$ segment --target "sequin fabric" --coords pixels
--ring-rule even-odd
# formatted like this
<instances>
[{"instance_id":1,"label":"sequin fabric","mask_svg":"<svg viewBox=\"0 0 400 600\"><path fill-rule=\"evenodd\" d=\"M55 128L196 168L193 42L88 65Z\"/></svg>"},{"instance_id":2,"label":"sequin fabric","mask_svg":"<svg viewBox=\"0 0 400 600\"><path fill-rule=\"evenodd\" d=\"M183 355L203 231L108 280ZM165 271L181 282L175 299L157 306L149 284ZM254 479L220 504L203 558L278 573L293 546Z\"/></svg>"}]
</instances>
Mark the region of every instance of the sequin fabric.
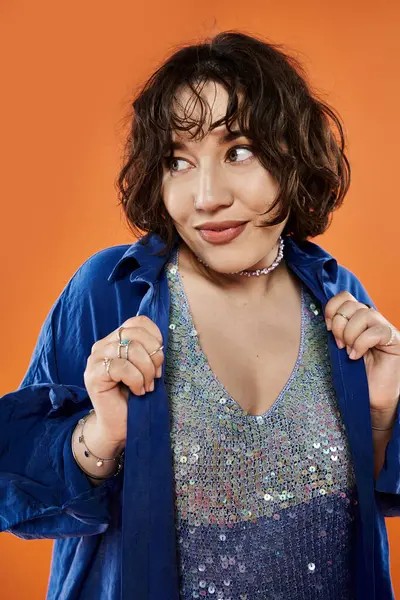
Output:
<instances>
[{"instance_id":1,"label":"sequin fabric","mask_svg":"<svg viewBox=\"0 0 400 600\"><path fill-rule=\"evenodd\" d=\"M296 364L289 379L271 408L263 416L253 416L246 413L229 394L210 368L194 325L178 269L178 249L166 266L171 297L168 348L165 368L166 384L169 396L175 491L175 512L180 579L180 596L182 600L209 598L221 600L351 600L355 598L354 587L355 512L357 508L356 484L347 439L333 388L328 355L327 332L320 305L306 287L302 287L302 328L300 348Z\"/></svg>"}]
</instances>

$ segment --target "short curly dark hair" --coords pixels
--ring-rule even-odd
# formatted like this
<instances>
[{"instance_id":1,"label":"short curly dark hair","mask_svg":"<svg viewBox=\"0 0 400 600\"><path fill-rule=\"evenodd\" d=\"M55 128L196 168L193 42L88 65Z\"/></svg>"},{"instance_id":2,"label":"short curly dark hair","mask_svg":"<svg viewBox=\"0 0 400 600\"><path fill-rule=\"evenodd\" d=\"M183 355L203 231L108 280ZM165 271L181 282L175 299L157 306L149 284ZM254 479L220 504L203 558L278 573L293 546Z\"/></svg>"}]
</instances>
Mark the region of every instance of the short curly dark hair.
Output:
<instances>
[{"instance_id":1,"label":"short curly dark hair","mask_svg":"<svg viewBox=\"0 0 400 600\"><path fill-rule=\"evenodd\" d=\"M243 134L251 140L261 163L275 178L280 186L276 200L266 213L277 209L274 219L263 222L264 226L278 225L289 216L282 235L291 235L297 242L322 234L329 226L331 213L340 206L350 186L350 165L344 152L345 142L341 120L336 111L312 93L303 68L297 60L284 51L282 46L236 31L225 31L199 44L181 47L157 69L144 85L133 102L133 116L129 117L131 124L123 156L123 165L116 182L119 202L122 206L131 231L140 237L145 233L156 233L166 242L166 248L170 248L176 235L175 227L165 208L161 195L163 162L170 149L173 130L190 132L194 139L201 139L207 132L204 127L206 117L205 100L198 91L199 84L213 81L222 85L229 95L226 116L210 126L216 127L224 123L229 132L233 123L237 123ZM200 103L201 113L196 122L186 112L177 114L175 102L178 90L189 88Z\"/></svg>"}]
</instances>

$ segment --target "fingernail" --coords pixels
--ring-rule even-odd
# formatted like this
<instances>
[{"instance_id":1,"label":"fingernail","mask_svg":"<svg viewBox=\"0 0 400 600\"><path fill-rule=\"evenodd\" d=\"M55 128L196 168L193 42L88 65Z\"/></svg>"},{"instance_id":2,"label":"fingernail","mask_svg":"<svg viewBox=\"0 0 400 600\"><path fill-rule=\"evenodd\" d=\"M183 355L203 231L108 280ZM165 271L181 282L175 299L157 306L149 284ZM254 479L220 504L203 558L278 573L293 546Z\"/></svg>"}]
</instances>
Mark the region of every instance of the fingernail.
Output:
<instances>
[{"instance_id":1,"label":"fingernail","mask_svg":"<svg viewBox=\"0 0 400 600\"><path fill-rule=\"evenodd\" d=\"M329 318L326 319L326 324L328 331L330 331L332 327L332 320Z\"/></svg>"},{"instance_id":2,"label":"fingernail","mask_svg":"<svg viewBox=\"0 0 400 600\"><path fill-rule=\"evenodd\" d=\"M350 355L351 350L352 350L350 346L348 345L347 344L346 349L347 353Z\"/></svg>"},{"instance_id":3,"label":"fingernail","mask_svg":"<svg viewBox=\"0 0 400 600\"><path fill-rule=\"evenodd\" d=\"M157 368L155 376L157 377L155 378L160 378L162 375L162 368L161 366Z\"/></svg>"},{"instance_id":4,"label":"fingernail","mask_svg":"<svg viewBox=\"0 0 400 600\"><path fill-rule=\"evenodd\" d=\"M336 340L338 348L341 349L343 349L345 346L345 344L340 340Z\"/></svg>"},{"instance_id":5,"label":"fingernail","mask_svg":"<svg viewBox=\"0 0 400 600\"><path fill-rule=\"evenodd\" d=\"M149 389L150 392L154 391L154 381L150 384Z\"/></svg>"},{"instance_id":6,"label":"fingernail","mask_svg":"<svg viewBox=\"0 0 400 600\"><path fill-rule=\"evenodd\" d=\"M351 354L350 352L349 358L353 359L354 358L355 358L357 353L355 349L352 349Z\"/></svg>"},{"instance_id":7,"label":"fingernail","mask_svg":"<svg viewBox=\"0 0 400 600\"><path fill-rule=\"evenodd\" d=\"M144 395L146 392L144 387L142 387L140 391L140 395Z\"/></svg>"}]
</instances>

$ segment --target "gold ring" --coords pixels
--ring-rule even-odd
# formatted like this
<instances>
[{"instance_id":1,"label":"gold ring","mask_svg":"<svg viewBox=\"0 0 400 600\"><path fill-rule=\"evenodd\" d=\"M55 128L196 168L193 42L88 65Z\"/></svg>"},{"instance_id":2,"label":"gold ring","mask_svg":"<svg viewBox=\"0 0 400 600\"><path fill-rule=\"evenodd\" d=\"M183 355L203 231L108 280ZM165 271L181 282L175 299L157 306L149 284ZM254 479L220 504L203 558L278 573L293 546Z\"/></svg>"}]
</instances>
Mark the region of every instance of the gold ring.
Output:
<instances>
[{"instance_id":1,"label":"gold ring","mask_svg":"<svg viewBox=\"0 0 400 600\"><path fill-rule=\"evenodd\" d=\"M149 354L149 358L150 357L154 355L158 352L164 348L164 347L162 344L159 348Z\"/></svg>"},{"instance_id":2,"label":"gold ring","mask_svg":"<svg viewBox=\"0 0 400 600\"><path fill-rule=\"evenodd\" d=\"M350 320L349 317L348 317L344 314L340 312L338 312L334 315L337 316L335 315L339 315L343 317L348 321Z\"/></svg>"},{"instance_id":3,"label":"gold ring","mask_svg":"<svg viewBox=\"0 0 400 600\"><path fill-rule=\"evenodd\" d=\"M106 369L106 371L109 377L111 378L110 371L110 367L111 361L114 359L110 358L104 358L103 361L103 363Z\"/></svg>"}]
</instances>

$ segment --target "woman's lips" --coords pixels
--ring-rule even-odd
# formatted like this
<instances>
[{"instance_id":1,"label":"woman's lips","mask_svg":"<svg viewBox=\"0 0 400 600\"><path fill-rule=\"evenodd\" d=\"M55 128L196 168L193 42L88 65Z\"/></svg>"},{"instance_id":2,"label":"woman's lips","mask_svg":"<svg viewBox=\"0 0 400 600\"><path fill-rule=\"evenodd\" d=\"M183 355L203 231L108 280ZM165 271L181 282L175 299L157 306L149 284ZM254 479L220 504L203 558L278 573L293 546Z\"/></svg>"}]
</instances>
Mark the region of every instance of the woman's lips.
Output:
<instances>
[{"instance_id":1,"label":"woman's lips","mask_svg":"<svg viewBox=\"0 0 400 600\"><path fill-rule=\"evenodd\" d=\"M206 241L213 244L222 244L230 242L241 234L244 230L247 224L248 223L244 223L236 227L230 227L226 229L220 230L214 230L200 229L199 232L202 238Z\"/></svg>"}]
</instances>

